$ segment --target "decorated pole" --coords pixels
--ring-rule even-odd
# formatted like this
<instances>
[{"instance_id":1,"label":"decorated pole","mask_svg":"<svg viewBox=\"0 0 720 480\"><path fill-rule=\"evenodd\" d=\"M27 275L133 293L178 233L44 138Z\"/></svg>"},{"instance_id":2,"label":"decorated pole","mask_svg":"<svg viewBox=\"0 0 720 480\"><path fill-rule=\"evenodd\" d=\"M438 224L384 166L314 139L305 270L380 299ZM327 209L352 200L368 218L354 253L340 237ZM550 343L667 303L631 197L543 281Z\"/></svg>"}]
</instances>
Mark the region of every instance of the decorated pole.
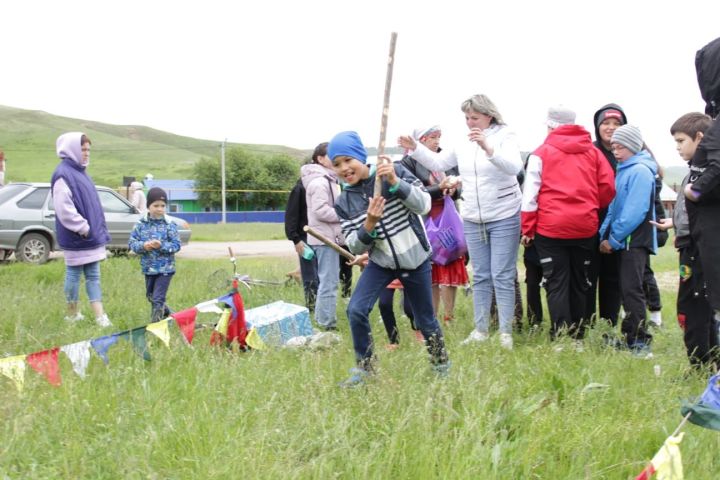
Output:
<instances>
[{"instance_id":1,"label":"decorated pole","mask_svg":"<svg viewBox=\"0 0 720 480\"><path fill-rule=\"evenodd\" d=\"M337 244L326 237L312 228L308 226L304 226L303 229L305 232L311 235L321 241L326 245L336 251L336 252L350 261L355 261L355 256L346 250L337 245Z\"/></svg>"},{"instance_id":2,"label":"decorated pole","mask_svg":"<svg viewBox=\"0 0 720 480\"><path fill-rule=\"evenodd\" d=\"M380 137L377 153L378 157L377 163L378 167L384 161L379 158L384 155L386 138L386 132L388 119L390 95L396 42L397 38L397 33L392 31L391 36L387 67L383 106L381 122ZM374 196L376 197L382 194L382 178L376 178L374 189Z\"/></svg>"}]
</instances>

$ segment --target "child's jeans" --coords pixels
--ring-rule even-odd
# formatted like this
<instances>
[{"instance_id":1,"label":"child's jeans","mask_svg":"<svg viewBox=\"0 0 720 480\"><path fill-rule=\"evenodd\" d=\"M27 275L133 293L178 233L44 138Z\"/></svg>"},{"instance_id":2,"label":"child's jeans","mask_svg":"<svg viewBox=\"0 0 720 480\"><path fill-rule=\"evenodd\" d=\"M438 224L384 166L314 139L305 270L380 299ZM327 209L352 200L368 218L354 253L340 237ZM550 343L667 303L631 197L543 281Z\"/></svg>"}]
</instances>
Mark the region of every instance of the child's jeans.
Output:
<instances>
[{"instance_id":1,"label":"child's jeans","mask_svg":"<svg viewBox=\"0 0 720 480\"><path fill-rule=\"evenodd\" d=\"M89 264L74 266L66 266L66 274L65 278L64 291L67 303L77 303L79 299L79 291L81 276L85 274L85 285L88 298L91 303L102 301L102 295L100 283L100 267L99 262L94 262Z\"/></svg>"},{"instance_id":2,"label":"child's jeans","mask_svg":"<svg viewBox=\"0 0 720 480\"><path fill-rule=\"evenodd\" d=\"M146 291L146 297L152 306L151 319L154 322L162 320L166 315L166 296L173 274L160 274L156 275L145 275Z\"/></svg>"},{"instance_id":3,"label":"child's jeans","mask_svg":"<svg viewBox=\"0 0 720 480\"><path fill-rule=\"evenodd\" d=\"M373 354L372 334L369 319L369 314L381 293L392 280L398 278L403 285L404 293L407 297L413 311L415 325L419 328L427 342L428 351L434 364L447 363L447 354L445 350L442 330L433 313L431 281L431 260L427 260L414 270L396 270L383 268L370 261L358 281L347 308L347 314L350 325L357 363L364 367L368 366Z\"/></svg>"}]
</instances>

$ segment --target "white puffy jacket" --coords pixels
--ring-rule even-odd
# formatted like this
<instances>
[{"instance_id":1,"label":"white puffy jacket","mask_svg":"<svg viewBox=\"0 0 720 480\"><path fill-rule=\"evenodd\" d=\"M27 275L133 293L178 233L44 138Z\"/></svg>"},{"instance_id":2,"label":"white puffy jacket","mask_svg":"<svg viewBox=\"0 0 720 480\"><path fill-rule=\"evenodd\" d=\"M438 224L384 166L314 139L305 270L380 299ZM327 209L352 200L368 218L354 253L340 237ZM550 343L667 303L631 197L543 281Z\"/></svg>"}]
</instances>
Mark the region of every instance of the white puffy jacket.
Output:
<instances>
[{"instance_id":1,"label":"white puffy jacket","mask_svg":"<svg viewBox=\"0 0 720 480\"><path fill-rule=\"evenodd\" d=\"M444 171L457 166L462 180L462 201L460 213L464 220L478 223L482 223L506 219L519 213L522 195L516 176L522 169L522 161L513 130L503 125L493 125L484 131L487 140L493 148L493 157L488 157L483 149L475 142L468 141L451 149L444 149L438 153L434 153L418 142L415 152L408 152L414 159L432 171Z\"/></svg>"}]
</instances>

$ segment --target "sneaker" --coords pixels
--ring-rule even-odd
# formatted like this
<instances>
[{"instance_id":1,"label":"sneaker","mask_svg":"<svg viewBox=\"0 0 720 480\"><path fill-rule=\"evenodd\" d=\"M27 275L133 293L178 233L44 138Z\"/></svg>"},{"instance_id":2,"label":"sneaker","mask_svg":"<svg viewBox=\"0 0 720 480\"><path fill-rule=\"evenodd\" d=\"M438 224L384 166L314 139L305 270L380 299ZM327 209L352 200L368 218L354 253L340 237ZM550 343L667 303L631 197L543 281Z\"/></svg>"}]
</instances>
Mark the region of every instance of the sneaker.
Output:
<instances>
[{"instance_id":1,"label":"sneaker","mask_svg":"<svg viewBox=\"0 0 720 480\"><path fill-rule=\"evenodd\" d=\"M361 368L355 367L350 369L351 376L347 379L339 383L339 386L345 388L353 388L358 387L364 385L369 374L366 370Z\"/></svg>"},{"instance_id":2,"label":"sneaker","mask_svg":"<svg viewBox=\"0 0 720 480\"><path fill-rule=\"evenodd\" d=\"M475 329L469 334L469 335L466 339L461 342L462 345L466 345L472 343L479 343L484 342L488 340L489 336L487 332L481 332Z\"/></svg>"},{"instance_id":3,"label":"sneaker","mask_svg":"<svg viewBox=\"0 0 720 480\"><path fill-rule=\"evenodd\" d=\"M511 350L513 349L513 339L512 334L506 333L501 333L500 336L500 345L501 347L506 349Z\"/></svg>"},{"instance_id":4,"label":"sneaker","mask_svg":"<svg viewBox=\"0 0 720 480\"><path fill-rule=\"evenodd\" d=\"M77 313L71 316L65 316L63 320L73 323L81 321L85 319L85 317L81 312L77 312Z\"/></svg>"},{"instance_id":5,"label":"sneaker","mask_svg":"<svg viewBox=\"0 0 720 480\"><path fill-rule=\"evenodd\" d=\"M638 358L645 359L649 359L653 358L653 354L649 345L643 342L636 342L629 346L630 352L633 356Z\"/></svg>"},{"instance_id":6,"label":"sneaker","mask_svg":"<svg viewBox=\"0 0 720 480\"><path fill-rule=\"evenodd\" d=\"M450 366L451 368L451 362L448 361L443 363L433 364L431 367L432 371L436 374L438 378L445 378L449 376Z\"/></svg>"},{"instance_id":7,"label":"sneaker","mask_svg":"<svg viewBox=\"0 0 720 480\"><path fill-rule=\"evenodd\" d=\"M99 326L104 328L113 326L109 319L107 315L105 313L99 317L96 318L96 324Z\"/></svg>"},{"instance_id":8,"label":"sneaker","mask_svg":"<svg viewBox=\"0 0 720 480\"><path fill-rule=\"evenodd\" d=\"M609 348L613 348L619 350L627 350L627 344L621 339L609 334L605 333L602 336L605 347Z\"/></svg>"},{"instance_id":9,"label":"sneaker","mask_svg":"<svg viewBox=\"0 0 720 480\"><path fill-rule=\"evenodd\" d=\"M651 311L650 314L649 320L650 324L656 327L661 327L662 323L662 320L661 311Z\"/></svg>"}]
</instances>

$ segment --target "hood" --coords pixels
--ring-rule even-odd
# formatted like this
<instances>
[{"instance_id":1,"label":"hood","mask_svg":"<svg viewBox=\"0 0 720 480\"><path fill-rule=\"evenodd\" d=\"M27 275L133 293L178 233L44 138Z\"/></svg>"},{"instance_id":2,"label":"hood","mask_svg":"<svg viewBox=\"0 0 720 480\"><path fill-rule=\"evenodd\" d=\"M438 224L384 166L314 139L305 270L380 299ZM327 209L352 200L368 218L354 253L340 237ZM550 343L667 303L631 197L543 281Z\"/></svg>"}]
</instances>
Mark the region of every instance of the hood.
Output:
<instances>
[{"instance_id":1,"label":"hood","mask_svg":"<svg viewBox=\"0 0 720 480\"><path fill-rule=\"evenodd\" d=\"M329 179L334 182L337 182L337 177L334 171L326 168L319 164L308 164L301 167L301 179L304 187L307 189L308 185L315 179L319 177L325 177Z\"/></svg>"},{"instance_id":2,"label":"hood","mask_svg":"<svg viewBox=\"0 0 720 480\"><path fill-rule=\"evenodd\" d=\"M642 150L628 159L623 163L618 162L617 167L618 174L623 170L627 169L636 164L642 164L649 168L653 174L653 176L657 176L657 164L656 162L647 150Z\"/></svg>"},{"instance_id":3,"label":"hood","mask_svg":"<svg viewBox=\"0 0 720 480\"><path fill-rule=\"evenodd\" d=\"M61 159L68 159L70 160L79 166L86 167L89 165L89 161L83 165L82 160L82 149L81 140L83 133L81 132L69 132L59 136L56 142L56 154Z\"/></svg>"},{"instance_id":4,"label":"hood","mask_svg":"<svg viewBox=\"0 0 720 480\"><path fill-rule=\"evenodd\" d=\"M717 38L696 52L695 63L699 88L703 99L706 103L705 113L715 119L720 111L720 38Z\"/></svg>"},{"instance_id":5,"label":"hood","mask_svg":"<svg viewBox=\"0 0 720 480\"><path fill-rule=\"evenodd\" d=\"M627 118L623 109L619 105L612 103L610 103L605 105L596 111L593 117L593 124L595 128L595 139L600 142L599 128L599 124L598 120L603 112L607 110L618 110L622 117L623 124L627 124Z\"/></svg>"},{"instance_id":6,"label":"hood","mask_svg":"<svg viewBox=\"0 0 720 480\"><path fill-rule=\"evenodd\" d=\"M552 130L546 138L545 143L557 148L563 152L572 154L577 153L581 153L593 148L592 141L589 132L579 125L562 125L557 128Z\"/></svg>"}]
</instances>

